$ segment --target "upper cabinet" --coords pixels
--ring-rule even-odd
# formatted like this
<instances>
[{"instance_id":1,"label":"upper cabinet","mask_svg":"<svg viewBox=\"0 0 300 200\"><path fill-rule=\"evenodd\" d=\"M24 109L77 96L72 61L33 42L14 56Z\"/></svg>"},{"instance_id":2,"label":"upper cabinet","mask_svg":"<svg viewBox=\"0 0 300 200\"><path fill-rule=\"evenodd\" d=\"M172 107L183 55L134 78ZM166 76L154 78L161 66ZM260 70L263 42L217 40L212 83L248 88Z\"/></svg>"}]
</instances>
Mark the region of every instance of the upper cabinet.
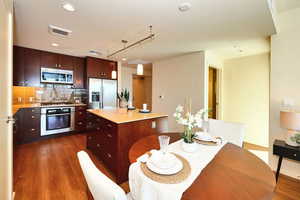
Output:
<instances>
[{"instance_id":1,"label":"upper cabinet","mask_svg":"<svg viewBox=\"0 0 300 200\"><path fill-rule=\"evenodd\" d=\"M87 73L87 77L90 78L112 79L118 79L112 77L112 71L117 71L117 64L116 62L107 60L89 57L86 60Z\"/></svg>"},{"instance_id":2,"label":"upper cabinet","mask_svg":"<svg viewBox=\"0 0 300 200\"><path fill-rule=\"evenodd\" d=\"M36 87L40 86L40 51L16 46L14 46L13 53L13 85L16 86L31 86Z\"/></svg>"},{"instance_id":3,"label":"upper cabinet","mask_svg":"<svg viewBox=\"0 0 300 200\"><path fill-rule=\"evenodd\" d=\"M27 47L24 51L24 76L25 86L39 87L40 85L40 56L41 52L37 50L31 49L27 49Z\"/></svg>"},{"instance_id":4,"label":"upper cabinet","mask_svg":"<svg viewBox=\"0 0 300 200\"><path fill-rule=\"evenodd\" d=\"M74 58L74 87L80 89L86 88L85 87L85 78L86 74L85 65L85 59L83 58L76 58L78 57Z\"/></svg>"},{"instance_id":5,"label":"upper cabinet","mask_svg":"<svg viewBox=\"0 0 300 200\"><path fill-rule=\"evenodd\" d=\"M66 55L59 54L48 52L43 52L45 51L41 52L41 67L50 68L54 68L68 70L73 70L74 66L74 57Z\"/></svg>"},{"instance_id":6,"label":"upper cabinet","mask_svg":"<svg viewBox=\"0 0 300 200\"><path fill-rule=\"evenodd\" d=\"M24 78L24 48L22 47L14 46L13 51L13 85L16 86L23 86L25 85Z\"/></svg>"}]
</instances>

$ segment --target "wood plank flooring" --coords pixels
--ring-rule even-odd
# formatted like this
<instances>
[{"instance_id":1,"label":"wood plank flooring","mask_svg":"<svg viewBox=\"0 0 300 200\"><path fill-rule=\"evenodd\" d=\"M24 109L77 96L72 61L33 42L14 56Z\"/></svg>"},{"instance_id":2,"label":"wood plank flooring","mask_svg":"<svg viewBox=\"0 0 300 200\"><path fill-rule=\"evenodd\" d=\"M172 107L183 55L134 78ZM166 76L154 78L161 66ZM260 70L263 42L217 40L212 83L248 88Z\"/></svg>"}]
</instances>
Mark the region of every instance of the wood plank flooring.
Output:
<instances>
[{"instance_id":1,"label":"wood plank flooring","mask_svg":"<svg viewBox=\"0 0 300 200\"><path fill-rule=\"evenodd\" d=\"M76 154L78 151L83 150L87 151L99 169L113 180L115 179L111 172L87 150L85 149L86 139L85 134L79 134L77 135L73 135L60 137L18 146L15 150L14 155L14 182L15 200L88 200L87 187L78 162ZM286 177L280 177L280 179L276 189L276 194L273 200L300 200L300 182ZM126 191L128 191L128 184L125 183L120 186Z\"/></svg>"}]
</instances>

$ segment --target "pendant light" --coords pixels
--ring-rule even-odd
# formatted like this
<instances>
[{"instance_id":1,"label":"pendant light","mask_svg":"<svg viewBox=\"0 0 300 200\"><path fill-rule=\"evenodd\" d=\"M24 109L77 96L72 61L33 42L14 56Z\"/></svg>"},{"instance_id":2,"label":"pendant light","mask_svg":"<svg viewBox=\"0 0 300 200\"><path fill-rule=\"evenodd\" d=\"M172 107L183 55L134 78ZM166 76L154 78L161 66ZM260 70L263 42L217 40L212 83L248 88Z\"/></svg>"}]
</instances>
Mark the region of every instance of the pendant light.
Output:
<instances>
[{"instance_id":1,"label":"pendant light","mask_svg":"<svg viewBox=\"0 0 300 200\"><path fill-rule=\"evenodd\" d=\"M138 64L137 67L137 75L143 75L143 65L142 64Z\"/></svg>"},{"instance_id":2,"label":"pendant light","mask_svg":"<svg viewBox=\"0 0 300 200\"><path fill-rule=\"evenodd\" d=\"M113 70L111 75L112 79L116 79L117 77L117 72L114 70Z\"/></svg>"}]
</instances>

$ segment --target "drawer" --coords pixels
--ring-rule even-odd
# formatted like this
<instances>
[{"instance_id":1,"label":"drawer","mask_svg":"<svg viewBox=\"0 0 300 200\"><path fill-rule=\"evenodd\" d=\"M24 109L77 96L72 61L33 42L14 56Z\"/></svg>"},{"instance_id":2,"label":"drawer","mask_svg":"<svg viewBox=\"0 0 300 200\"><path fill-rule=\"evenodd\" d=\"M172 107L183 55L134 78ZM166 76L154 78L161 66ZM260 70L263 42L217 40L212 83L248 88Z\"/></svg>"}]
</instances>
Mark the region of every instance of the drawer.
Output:
<instances>
[{"instance_id":1,"label":"drawer","mask_svg":"<svg viewBox=\"0 0 300 200\"><path fill-rule=\"evenodd\" d=\"M25 111L23 112L30 113L35 113L40 114L41 112L40 108L39 107L37 108L26 108L22 109Z\"/></svg>"},{"instance_id":2,"label":"drawer","mask_svg":"<svg viewBox=\"0 0 300 200\"><path fill-rule=\"evenodd\" d=\"M96 150L96 146L97 142L96 132L90 132L92 133L88 133L87 136L86 140L87 144L87 148L93 152Z\"/></svg>"},{"instance_id":3,"label":"drawer","mask_svg":"<svg viewBox=\"0 0 300 200\"><path fill-rule=\"evenodd\" d=\"M76 131L85 131L86 129L86 121L76 121L75 123L75 127Z\"/></svg>"},{"instance_id":4,"label":"drawer","mask_svg":"<svg viewBox=\"0 0 300 200\"><path fill-rule=\"evenodd\" d=\"M40 137L40 130L35 128L30 128L32 129L25 129L21 132L20 133L20 137L23 142L27 142L31 141Z\"/></svg>"},{"instance_id":5,"label":"drawer","mask_svg":"<svg viewBox=\"0 0 300 200\"><path fill-rule=\"evenodd\" d=\"M76 113L78 111L86 111L87 110L87 106L76 106L75 109Z\"/></svg>"},{"instance_id":6,"label":"drawer","mask_svg":"<svg viewBox=\"0 0 300 200\"><path fill-rule=\"evenodd\" d=\"M289 149L278 146L274 146L273 149L273 153L276 155L295 160L300 161L300 151L298 150L289 148Z\"/></svg>"},{"instance_id":7,"label":"drawer","mask_svg":"<svg viewBox=\"0 0 300 200\"><path fill-rule=\"evenodd\" d=\"M75 118L78 119L86 119L87 117L86 111L76 111L75 114Z\"/></svg>"}]
</instances>

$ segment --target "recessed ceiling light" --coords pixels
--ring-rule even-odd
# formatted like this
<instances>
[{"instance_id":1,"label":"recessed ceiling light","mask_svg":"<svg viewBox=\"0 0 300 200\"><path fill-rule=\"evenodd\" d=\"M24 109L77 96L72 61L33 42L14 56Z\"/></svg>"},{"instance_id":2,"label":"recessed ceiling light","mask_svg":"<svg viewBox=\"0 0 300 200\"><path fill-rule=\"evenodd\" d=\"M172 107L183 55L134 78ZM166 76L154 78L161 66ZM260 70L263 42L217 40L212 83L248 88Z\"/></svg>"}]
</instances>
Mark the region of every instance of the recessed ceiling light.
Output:
<instances>
[{"instance_id":1,"label":"recessed ceiling light","mask_svg":"<svg viewBox=\"0 0 300 200\"><path fill-rule=\"evenodd\" d=\"M71 3L65 2L62 4L63 9L70 12L74 12L75 10L75 8Z\"/></svg>"},{"instance_id":2,"label":"recessed ceiling light","mask_svg":"<svg viewBox=\"0 0 300 200\"><path fill-rule=\"evenodd\" d=\"M191 6L191 3L187 2L183 2L185 3L181 3L178 7L179 11L184 12L190 10Z\"/></svg>"},{"instance_id":3,"label":"recessed ceiling light","mask_svg":"<svg viewBox=\"0 0 300 200\"><path fill-rule=\"evenodd\" d=\"M55 47L58 47L60 45L56 43L52 43L51 45Z\"/></svg>"},{"instance_id":4,"label":"recessed ceiling light","mask_svg":"<svg viewBox=\"0 0 300 200\"><path fill-rule=\"evenodd\" d=\"M126 61L127 59L126 58L122 58L122 61Z\"/></svg>"}]
</instances>

